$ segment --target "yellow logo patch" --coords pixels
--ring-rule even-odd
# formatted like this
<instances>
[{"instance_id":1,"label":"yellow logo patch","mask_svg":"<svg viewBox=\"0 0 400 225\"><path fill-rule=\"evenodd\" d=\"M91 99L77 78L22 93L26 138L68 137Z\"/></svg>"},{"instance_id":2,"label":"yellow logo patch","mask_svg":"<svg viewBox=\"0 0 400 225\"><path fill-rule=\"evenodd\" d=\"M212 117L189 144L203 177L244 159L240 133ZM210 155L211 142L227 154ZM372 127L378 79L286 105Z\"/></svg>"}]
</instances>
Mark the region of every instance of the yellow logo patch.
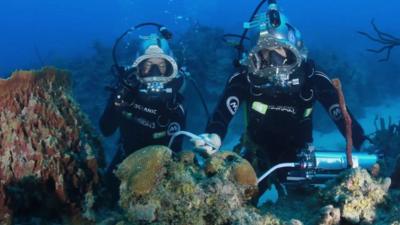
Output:
<instances>
[{"instance_id":1,"label":"yellow logo patch","mask_svg":"<svg viewBox=\"0 0 400 225\"><path fill-rule=\"evenodd\" d=\"M307 108L304 113L304 118L309 117L311 114L313 110L313 108Z\"/></svg>"},{"instance_id":2,"label":"yellow logo patch","mask_svg":"<svg viewBox=\"0 0 400 225\"><path fill-rule=\"evenodd\" d=\"M256 101L252 103L252 109L264 115L265 115L268 110L268 105L265 104L257 101Z\"/></svg>"},{"instance_id":3,"label":"yellow logo patch","mask_svg":"<svg viewBox=\"0 0 400 225\"><path fill-rule=\"evenodd\" d=\"M155 133L153 135L153 139L159 139L165 137L167 134L167 132L165 131L157 133Z\"/></svg>"}]
</instances>

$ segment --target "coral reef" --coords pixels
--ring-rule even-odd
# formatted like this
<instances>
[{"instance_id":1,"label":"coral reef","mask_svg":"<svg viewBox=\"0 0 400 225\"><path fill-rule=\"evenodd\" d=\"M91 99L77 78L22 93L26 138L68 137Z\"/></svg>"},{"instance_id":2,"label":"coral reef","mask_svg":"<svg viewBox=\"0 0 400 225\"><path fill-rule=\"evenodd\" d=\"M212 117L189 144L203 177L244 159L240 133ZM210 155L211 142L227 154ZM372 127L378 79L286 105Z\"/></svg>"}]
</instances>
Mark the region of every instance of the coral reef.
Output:
<instances>
[{"instance_id":1,"label":"coral reef","mask_svg":"<svg viewBox=\"0 0 400 225\"><path fill-rule=\"evenodd\" d=\"M70 80L67 72L51 68L46 68L40 71L16 71L8 80L0 80L0 143L0 224L6 224L11 223L13 217L24 216L55 216L59 214L68 215L72 218L77 219L85 216L89 219L93 219L93 198L100 180L98 170L103 164L103 150L100 142L82 113L70 96Z\"/></svg>"},{"instance_id":2,"label":"coral reef","mask_svg":"<svg viewBox=\"0 0 400 225\"><path fill-rule=\"evenodd\" d=\"M174 156L169 149L161 146L152 146L135 152L120 165L117 174L122 180L120 204L124 212L119 219L110 224L128 224L132 223L143 224L269 224L284 225L293 224L322 225L357 224L396 224L400 222L398 202L400 198L400 192L389 192L390 179L371 176L368 171L360 169L352 169L344 172L327 183L323 189L304 188L298 187L286 197L282 198L275 204L268 205L259 210L248 204L248 200L256 195L256 179L254 171L246 160L231 152L220 152L210 157L200 167L193 152L185 151Z\"/></svg>"},{"instance_id":3,"label":"coral reef","mask_svg":"<svg viewBox=\"0 0 400 225\"><path fill-rule=\"evenodd\" d=\"M115 81L115 77L111 71L111 67L113 64L111 56L111 47L105 46L99 42L94 42L92 47L94 52L92 56L81 57L69 59L54 59L52 64L60 68L65 68L69 71L72 84L72 93L74 98L82 111L87 114L93 127L99 132L98 122L102 112L106 105L107 100L110 94L106 87L112 86ZM116 148L115 144L117 137L116 137L103 140L103 145L106 150L107 159L111 158Z\"/></svg>"},{"instance_id":4,"label":"coral reef","mask_svg":"<svg viewBox=\"0 0 400 225\"><path fill-rule=\"evenodd\" d=\"M400 221L398 208L395 202L399 200L400 193L396 195L388 192L390 179L372 178L366 170L355 169L345 172L333 180L327 183L325 188L320 191L309 189L300 190L281 200L276 204L267 206L260 211L246 202L256 193L248 190L254 190L256 178L254 172L247 162L234 153L230 152L220 152L207 159L202 167L196 163L194 153L186 151L174 156L168 148L160 146L150 146L132 154L118 167L117 174L122 180L120 204L124 213L113 220L107 219L107 224L256 224L295 225L299 224L314 225L337 225L346 223L355 224L395 224ZM242 177L245 173L249 177Z\"/></svg>"},{"instance_id":5,"label":"coral reef","mask_svg":"<svg viewBox=\"0 0 400 225\"><path fill-rule=\"evenodd\" d=\"M305 224L336 224L337 214L341 206L336 202L323 198L315 192L302 193L303 196L291 196L268 208L262 213L252 207L243 204L254 191L251 185L246 185L242 188L238 188L238 182L234 178L252 183L255 177L245 175L250 172L235 173L234 168L239 165L246 167L245 163L239 164L230 162L232 157L217 155L206 162L208 173L196 164L193 152L188 151L177 156L166 157L168 162L157 172L157 176L146 174L141 185L135 187L134 183L138 180L136 176L142 177L141 173L126 174L126 186L135 191L126 195L127 202L139 202L129 206L138 210L125 210L125 214L107 210L98 212L96 217L108 216L104 221L98 220L103 224L131 224L135 221L140 224L145 224L152 220L154 224L162 224L161 219L176 216L175 220L166 223L182 224L186 222L190 224L198 221L206 223L225 221L228 212L232 213L229 222L240 224L277 224L299 223L295 218L303 220ZM227 79L234 71L232 60L235 55L235 51L224 45L221 40L224 30L194 24L186 33L175 39L173 47L181 65L186 66L201 87L210 106L214 104ZM392 78L399 70L398 65L390 62L384 68L357 61L348 62L342 55L326 54L330 51L325 48L320 51L313 51L311 58L316 59L318 64L324 67L326 73L332 77L338 76L343 82L345 94L352 112L359 115L362 111L362 106L379 104L384 93L388 95L395 94L400 81ZM96 42L94 46L95 55L63 60L51 63L70 70L73 83L73 93L82 110L88 114L96 129L102 111L105 106L108 94L104 87L110 84L113 80L110 70L112 64L111 49ZM394 224L400 220L396 215L400 215L397 205L400 199L392 190L384 199L389 199L376 208L376 224ZM202 132L205 119L200 104L192 104L198 100L192 89L187 89L185 97L192 111L188 113L189 130ZM38 184L37 179L25 178L9 189L17 193L22 187L29 188ZM313 117L321 120L314 124L321 130L335 129L328 117ZM95 195L88 194L83 198L80 193L76 199L85 199L88 204L81 209L91 209ZM112 155L115 145L114 140L106 140L108 157ZM0 192L0 205L9 205L10 198L6 197L7 192ZM384 176L389 176L389 166L383 165L381 169ZM48 204L59 201L58 196L54 198L46 197ZM395 153L385 159L393 161L390 166L394 167ZM225 209L219 210L228 200L235 199ZM198 203L199 199L203 201L206 196L214 196L205 203ZM236 127L240 122L231 126L231 132L237 131ZM93 212L87 210L85 215L93 218ZM170 209L159 214L161 206ZM31 192L40 199L43 193ZM382 146L388 146L388 141L381 140ZM400 149L389 146L389 152ZM179 220L187 211L187 219ZM145 166L159 165L146 162ZM242 203L238 203L237 198L241 199ZM124 219L126 213L129 219ZM215 217L222 218L217 221ZM136 165L139 170L141 165ZM83 201L74 199L75 202ZM384 87L385 91L380 90Z\"/></svg>"},{"instance_id":6,"label":"coral reef","mask_svg":"<svg viewBox=\"0 0 400 225\"><path fill-rule=\"evenodd\" d=\"M359 169L353 169L342 173L337 178L328 182L323 189L298 189L287 197L281 199L275 204L266 206L261 210L274 214L276 217L286 221L290 219L297 218L302 220L304 224L309 225L370 224L395 224L400 222L399 208L395 202L399 200L399 196L398 192L388 191L390 184L390 179L379 178L379 179L372 178L370 174L365 170Z\"/></svg>"},{"instance_id":7,"label":"coral reef","mask_svg":"<svg viewBox=\"0 0 400 225\"><path fill-rule=\"evenodd\" d=\"M125 160L118 168L116 174L121 180L121 196L120 205L124 209L129 223L154 224L262 224L267 219L257 213L254 208L248 207L244 204L255 193L253 189L257 189L255 173L247 162L234 153L217 153L205 162L204 169L196 163L192 154L184 151L175 157L168 148L160 146L150 146L134 153Z\"/></svg>"},{"instance_id":8,"label":"coral reef","mask_svg":"<svg viewBox=\"0 0 400 225\"><path fill-rule=\"evenodd\" d=\"M355 169L343 174L336 179L328 183L326 188L323 191L322 197L326 202L333 203L340 208L342 218L347 221L353 224L363 223L364 224L373 224L376 217L376 207L384 202L387 195L390 184L390 179L374 180L366 170Z\"/></svg>"}]
</instances>

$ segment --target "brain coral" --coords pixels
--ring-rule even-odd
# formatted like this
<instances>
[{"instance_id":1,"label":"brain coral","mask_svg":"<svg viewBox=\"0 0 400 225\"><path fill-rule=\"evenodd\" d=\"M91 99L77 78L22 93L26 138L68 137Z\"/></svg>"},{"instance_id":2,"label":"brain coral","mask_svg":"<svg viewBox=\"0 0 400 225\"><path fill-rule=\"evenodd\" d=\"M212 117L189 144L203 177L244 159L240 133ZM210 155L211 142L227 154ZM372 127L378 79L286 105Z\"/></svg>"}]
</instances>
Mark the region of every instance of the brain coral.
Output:
<instances>
[{"instance_id":1,"label":"brain coral","mask_svg":"<svg viewBox=\"0 0 400 225\"><path fill-rule=\"evenodd\" d=\"M244 205L257 190L255 172L249 163L234 153L216 153L206 162L205 168L195 163L192 155L188 152L184 152L174 155L168 148L161 146L149 146L134 153L121 163L116 173L121 180L120 190L121 194L120 204L131 224L197 224L263 224L265 218L256 213L253 208Z\"/></svg>"}]
</instances>

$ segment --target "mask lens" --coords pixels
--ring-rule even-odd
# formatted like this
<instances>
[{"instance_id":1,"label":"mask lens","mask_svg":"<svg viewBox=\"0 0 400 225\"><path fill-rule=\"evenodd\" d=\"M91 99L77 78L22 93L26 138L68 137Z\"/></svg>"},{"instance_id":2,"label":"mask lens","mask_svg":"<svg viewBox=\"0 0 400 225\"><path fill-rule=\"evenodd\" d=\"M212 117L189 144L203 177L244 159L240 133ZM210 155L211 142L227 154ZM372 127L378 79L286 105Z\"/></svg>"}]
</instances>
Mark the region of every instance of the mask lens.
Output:
<instances>
[{"instance_id":1,"label":"mask lens","mask_svg":"<svg viewBox=\"0 0 400 225\"><path fill-rule=\"evenodd\" d=\"M297 61L296 58L295 54L289 49L281 47L282 48L270 49L264 49L260 50L257 54L260 61L261 61L260 65L261 69L268 68L274 68L286 66L291 66L295 65Z\"/></svg>"},{"instance_id":2,"label":"mask lens","mask_svg":"<svg viewBox=\"0 0 400 225\"><path fill-rule=\"evenodd\" d=\"M171 63L163 58L150 58L145 60L138 65L139 69L139 76L143 78L155 77L168 77L172 75L173 69Z\"/></svg>"},{"instance_id":3,"label":"mask lens","mask_svg":"<svg viewBox=\"0 0 400 225\"><path fill-rule=\"evenodd\" d=\"M145 71L144 76L149 77L160 77L164 75L165 74L161 71L164 71L164 68L158 65L153 65L155 64L151 65L150 64L150 69L146 69L146 73Z\"/></svg>"}]
</instances>

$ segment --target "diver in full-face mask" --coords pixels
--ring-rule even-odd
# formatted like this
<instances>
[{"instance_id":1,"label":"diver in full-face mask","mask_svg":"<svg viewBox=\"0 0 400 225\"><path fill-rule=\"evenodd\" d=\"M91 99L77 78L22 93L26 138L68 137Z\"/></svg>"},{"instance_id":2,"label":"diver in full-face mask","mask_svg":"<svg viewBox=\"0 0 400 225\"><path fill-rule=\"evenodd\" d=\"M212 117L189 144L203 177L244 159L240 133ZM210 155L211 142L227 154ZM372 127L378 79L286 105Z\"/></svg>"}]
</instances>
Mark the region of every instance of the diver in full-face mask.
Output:
<instances>
[{"instance_id":1,"label":"diver in full-face mask","mask_svg":"<svg viewBox=\"0 0 400 225\"><path fill-rule=\"evenodd\" d=\"M341 133L345 135L345 126L344 117L340 108L338 94L330 79L324 73L317 69L312 61L307 58L307 51L304 45L299 31L290 24L284 16L279 12L275 1L270 1L268 12L259 14L254 20L246 24L246 28L256 27L260 30L257 43L242 61L242 67L240 71L229 78L225 88L213 114L207 125L205 135L214 140L217 145L225 137L229 123L238 110L240 105L245 105L247 123L246 132L236 150L252 163L259 176L274 165L285 162L295 162L297 153L302 149L308 148L313 141L312 132L312 117L313 107L316 101L320 102L327 111ZM353 117L352 131L354 147L359 149L365 139L363 130ZM284 181L287 171L281 170L278 176L280 182ZM266 189L265 183L260 183L261 192ZM198 142L196 147L201 148L204 143Z\"/></svg>"},{"instance_id":2,"label":"diver in full-face mask","mask_svg":"<svg viewBox=\"0 0 400 225\"><path fill-rule=\"evenodd\" d=\"M168 145L170 139L173 134L185 128L185 111L183 105L182 87L184 86L184 72L179 70L177 64L169 47L165 28L160 26L159 33L153 34L146 36L140 36L140 48L136 58L131 66L123 67L117 65L117 70L119 73L120 81L117 86L113 91L106 107L100 119L100 128L104 136L110 136L119 129L120 133L120 145L108 169L107 177L111 179L107 183L115 183L112 191L118 192L118 181L114 176L113 171L118 164L126 157L137 150L150 145ZM173 151L181 151L182 140L177 140L172 147Z\"/></svg>"}]
</instances>

